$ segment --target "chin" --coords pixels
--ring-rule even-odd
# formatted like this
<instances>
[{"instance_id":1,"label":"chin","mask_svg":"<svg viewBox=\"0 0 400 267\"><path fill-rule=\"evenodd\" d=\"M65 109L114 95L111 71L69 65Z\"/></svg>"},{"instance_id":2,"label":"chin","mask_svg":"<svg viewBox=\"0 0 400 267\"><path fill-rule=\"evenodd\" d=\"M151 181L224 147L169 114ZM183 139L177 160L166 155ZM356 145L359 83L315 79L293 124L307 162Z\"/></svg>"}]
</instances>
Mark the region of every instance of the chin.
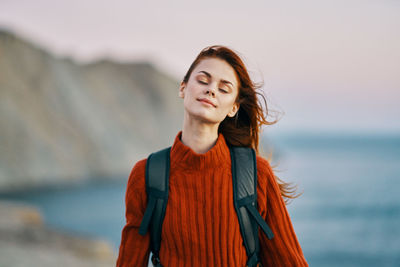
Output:
<instances>
[{"instance_id":1,"label":"chin","mask_svg":"<svg viewBox=\"0 0 400 267\"><path fill-rule=\"evenodd\" d=\"M192 112L188 112L189 116L189 117L194 118L205 123L212 124L217 124L221 122L216 118L214 116L210 116L210 114L206 112L196 111L198 112L190 111Z\"/></svg>"}]
</instances>

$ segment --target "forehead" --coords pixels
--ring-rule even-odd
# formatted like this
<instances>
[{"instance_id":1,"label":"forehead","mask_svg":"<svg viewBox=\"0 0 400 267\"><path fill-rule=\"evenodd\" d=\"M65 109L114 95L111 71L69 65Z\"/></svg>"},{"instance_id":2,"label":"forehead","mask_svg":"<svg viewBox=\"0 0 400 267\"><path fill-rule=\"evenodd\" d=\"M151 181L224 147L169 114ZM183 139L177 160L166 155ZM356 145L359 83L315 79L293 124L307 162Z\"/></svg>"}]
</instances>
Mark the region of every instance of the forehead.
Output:
<instances>
[{"instance_id":1,"label":"forehead","mask_svg":"<svg viewBox=\"0 0 400 267\"><path fill-rule=\"evenodd\" d=\"M220 80L220 79L225 80L226 80L232 83L236 86L238 85L238 81L236 73L232 66L225 61L221 59L217 58L205 58L197 65L193 71L193 74L198 75L200 71L205 71L211 74L212 78Z\"/></svg>"}]
</instances>

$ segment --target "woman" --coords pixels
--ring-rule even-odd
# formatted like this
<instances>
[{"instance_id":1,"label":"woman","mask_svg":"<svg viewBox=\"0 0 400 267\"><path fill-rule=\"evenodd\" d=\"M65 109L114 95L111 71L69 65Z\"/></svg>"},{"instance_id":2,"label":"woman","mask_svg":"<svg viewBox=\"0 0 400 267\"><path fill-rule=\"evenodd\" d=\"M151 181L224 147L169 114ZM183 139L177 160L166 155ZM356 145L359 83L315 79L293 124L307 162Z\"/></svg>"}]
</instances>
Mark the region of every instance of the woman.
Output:
<instances>
[{"instance_id":1,"label":"woman","mask_svg":"<svg viewBox=\"0 0 400 267\"><path fill-rule=\"evenodd\" d=\"M262 266L308 266L292 226L283 197L291 197L286 183L278 183L268 161L258 154L259 133L262 124L273 124L265 119L262 108L257 99L256 87L251 80L244 64L235 52L225 46L213 46L203 49L188 70L179 88L179 97L183 98L184 108L183 128L176 136L170 152L170 174L168 202L162 227L162 237L159 258L163 266L247 266L247 257L233 201L231 163L229 145L250 147L256 150L257 178L257 210L274 232L274 237L270 241L261 230L259 234L260 250L259 256ZM147 199L145 187L145 173L146 159L142 159L135 164L129 177L126 194L126 224L122 231L122 235L117 266L147 266L150 252L149 247L150 238L148 233L143 237L138 232L146 207Z\"/></svg>"}]
</instances>

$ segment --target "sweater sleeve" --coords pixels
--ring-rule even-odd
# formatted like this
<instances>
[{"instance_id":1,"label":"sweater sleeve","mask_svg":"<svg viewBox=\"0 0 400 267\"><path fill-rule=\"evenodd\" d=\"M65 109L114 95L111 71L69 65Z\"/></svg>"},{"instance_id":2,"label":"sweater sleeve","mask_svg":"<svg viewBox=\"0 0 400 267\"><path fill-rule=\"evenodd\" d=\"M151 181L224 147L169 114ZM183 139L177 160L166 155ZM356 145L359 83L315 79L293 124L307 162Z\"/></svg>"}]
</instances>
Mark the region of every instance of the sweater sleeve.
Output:
<instances>
[{"instance_id":1,"label":"sweater sleeve","mask_svg":"<svg viewBox=\"0 0 400 267\"><path fill-rule=\"evenodd\" d=\"M270 241L261 229L259 232L260 244L260 258L263 266L284 267L299 267L308 266L297 238L290 218L287 209L271 167L268 161L260 156L257 156L257 171L258 183L257 187L258 197L258 208L261 215L270 227L274 234L274 236Z\"/></svg>"},{"instance_id":2,"label":"sweater sleeve","mask_svg":"<svg viewBox=\"0 0 400 267\"><path fill-rule=\"evenodd\" d=\"M145 172L146 158L136 163L131 172L128 180L125 198L126 210L125 215L126 219L126 223L122 230L121 241L119 249L119 253L116 265L118 267L130 267L134 266L143 267L147 267L148 265L150 249L150 237L148 232L144 237L138 233L138 230L146 208L147 201L147 197L145 189Z\"/></svg>"}]
</instances>

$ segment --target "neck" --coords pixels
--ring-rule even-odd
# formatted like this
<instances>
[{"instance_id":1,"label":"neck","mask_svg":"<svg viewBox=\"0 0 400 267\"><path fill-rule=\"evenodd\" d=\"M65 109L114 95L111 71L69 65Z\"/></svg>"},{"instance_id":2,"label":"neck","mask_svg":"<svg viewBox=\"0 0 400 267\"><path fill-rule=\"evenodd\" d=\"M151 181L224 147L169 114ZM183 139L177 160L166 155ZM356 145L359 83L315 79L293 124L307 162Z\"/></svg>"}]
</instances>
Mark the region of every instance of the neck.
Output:
<instances>
[{"instance_id":1,"label":"neck","mask_svg":"<svg viewBox=\"0 0 400 267\"><path fill-rule=\"evenodd\" d=\"M195 152L201 154L205 153L214 146L218 138L218 129L219 123L207 123L191 117L187 114L185 114L183 123L181 140L183 144L189 147Z\"/></svg>"}]
</instances>

